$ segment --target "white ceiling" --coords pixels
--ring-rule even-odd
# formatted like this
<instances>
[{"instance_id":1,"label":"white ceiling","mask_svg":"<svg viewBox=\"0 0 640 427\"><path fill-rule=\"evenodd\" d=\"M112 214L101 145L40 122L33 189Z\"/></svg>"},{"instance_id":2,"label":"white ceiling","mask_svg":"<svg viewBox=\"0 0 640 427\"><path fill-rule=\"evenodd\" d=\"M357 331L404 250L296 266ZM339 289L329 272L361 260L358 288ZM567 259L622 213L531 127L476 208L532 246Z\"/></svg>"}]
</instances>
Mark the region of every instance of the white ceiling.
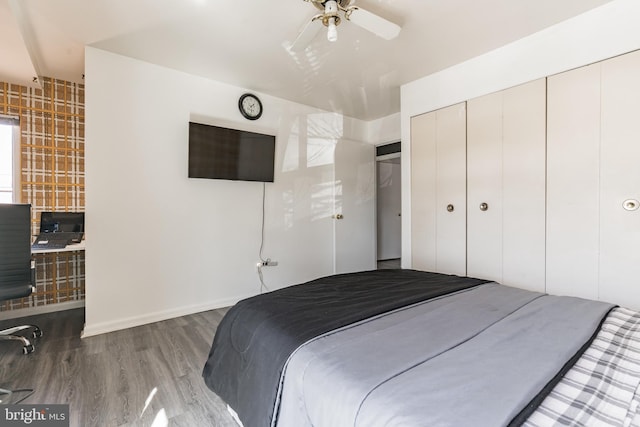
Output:
<instances>
[{"instance_id":1,"label":"white ceiling","mask_svg":"<svg viewBox=\"0 0 640 427\"><path fill-rule=\"evenodd\" d=\"M302 0L267 1L263 0L19 0L0 0L0 80L31 86L33 77L37 75L81 82L84 71L84 46L88 45L193 74L365 120L376 119L399 111L401 85L499 47L606 3L610 0L356 0L358 6L399 24L403 29L398 38L387 42L345 20L338 28L339 40L330 44L322 33L304 52L293 54L286 49L302 27L319 10Z\"/></svg>"}]
</instances>

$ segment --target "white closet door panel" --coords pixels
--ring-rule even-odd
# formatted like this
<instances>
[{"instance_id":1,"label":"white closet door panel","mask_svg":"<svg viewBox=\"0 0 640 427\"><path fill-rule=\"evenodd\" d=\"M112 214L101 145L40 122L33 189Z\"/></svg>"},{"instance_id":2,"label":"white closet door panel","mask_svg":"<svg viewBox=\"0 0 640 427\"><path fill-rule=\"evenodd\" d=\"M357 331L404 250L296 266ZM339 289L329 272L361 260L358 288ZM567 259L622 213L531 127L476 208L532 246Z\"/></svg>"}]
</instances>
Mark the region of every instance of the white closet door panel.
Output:
<instances>
[{"instance_id":1,"label":"white closet door panel","mask_svg":"<svg viewBox=\"0 0 640 427\"><path fill-rule=\"evenodd\" d=\"M436 219L435 215L436 195L436 147L437 143L436 134L436 112L432 112L411 118L411 234L412 268L427 271L436 271Z\"/></svg>"},{"instance_id":2,"label":"white closet door panel","mask_svg":"<svg viewBox=\"0 0 640 427\"><path fill-rule=\"evenodd\" d=\"M503 198L502 206L503 270L502 283L540 292L545 292L545 267L546 161L546 79L541 79L503 91L503 180L502 184Z\"/></svg>"},{"instance_id":3,"label":"white closet door panel","mask_svg":"<svg viewBox=\"0 0 640 427\"><path fill-rule=\"evenodd\" d=\"M622 305L640 311L640 210L624 210L623 205L626 199L640 201L640 51L602 62L602 111L601 154L600 242L601 246L600 259L600 299Z\"/></svg>"},{"instance_id":4,"label":"white closet door panel","mask_svg":"<svg viewBox=\"0 0 640 427\"><path fill-rule=\"evenodd\" d=\"M466 217L465 212L466 190L466 146L466 131L465 126L466 116L465 103L435 111L411 118L412 233L412 267L416 269L462 275L466 274ZM452 213L447 210L448 204L453 206Z\"/></svg>"},{"instance_id":5,"label":"white closet door panel","mask_svg":"<svg viewBox=\"0 0 640 427\"><path fill-rule=\"evenodd\" d=\"M467 183L468 187L467 208L467 271L469 276L502 282L502 184L503 158L502 154L503 136L502 132L503 104L503 92L498 92L468 101L467 130ZM484 202L488 207L485 211L479 208Z\"/></svg>"},{"instance_id":6,"label":"white closet door panel","mask_svg":"<svg viewBox=\"0 0 640 427\"><path fill-rule=\"evenodd\" d=\"M437 155L436 173L437 191L435 208L436 212L436 272L448 274L466 275L466 127L466 103L461 103L436 111ZM454 206L453 213L446 210L449 204Z\"/></svg>"},{"instance_id":7,"label":"white closet door panel","mask_svg":"<svg viewBox=\"0 0 640 427\"><path fill-rule=\"evenodd\" d=\"M600 64L595 64L548 78L547 149L547 219L546 288L548 293L578 296L593 299L598 297L599 227L599 195L600 103Z\"/></svg>"}]
</instances>

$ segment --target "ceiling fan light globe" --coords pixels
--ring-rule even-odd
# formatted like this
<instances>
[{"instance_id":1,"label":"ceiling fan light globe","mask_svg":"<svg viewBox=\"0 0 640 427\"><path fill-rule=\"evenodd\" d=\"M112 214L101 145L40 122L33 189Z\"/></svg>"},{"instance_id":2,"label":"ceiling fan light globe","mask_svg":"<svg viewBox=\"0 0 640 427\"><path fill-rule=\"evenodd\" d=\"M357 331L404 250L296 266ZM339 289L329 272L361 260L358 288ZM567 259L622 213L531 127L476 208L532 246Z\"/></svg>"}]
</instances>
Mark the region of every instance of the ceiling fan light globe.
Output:
<instances>
[{"instance_id":1,"label":"ceiling fan light globe","mask_svg":"<svg viewBox=\"0 0 640 427\"><path fill-rule=\"evenodd\" d=\"M335 18L331 18L329 21L328 25L327 36L328 41L333 42L337 41L338 38L337 27L335 22Z\"/></svg>"}]
</instances>

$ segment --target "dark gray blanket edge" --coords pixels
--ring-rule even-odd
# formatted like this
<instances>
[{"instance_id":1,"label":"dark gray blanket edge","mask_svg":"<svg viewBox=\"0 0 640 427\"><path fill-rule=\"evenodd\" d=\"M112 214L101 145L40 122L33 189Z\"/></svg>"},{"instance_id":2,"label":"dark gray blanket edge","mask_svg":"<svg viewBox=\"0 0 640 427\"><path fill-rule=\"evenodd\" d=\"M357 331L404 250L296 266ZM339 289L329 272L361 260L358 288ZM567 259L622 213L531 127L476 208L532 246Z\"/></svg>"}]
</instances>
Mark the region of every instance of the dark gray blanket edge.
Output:
<instances>
[{"instance_id":1,"label":"dark gray blanket edge","mask_svg":"<svg viewBox=\"0 0 640 427\"><path fill-rule=\"evenodd\" d=\"M229 310L218 327L203 373L205 384L235 410L245 427L271 426L281 373L290 354L306 341L329 331L405 306L483 284L490 281L457 276L408 270L376 270L367 272L345 274L325 277L304 284L289 287L241 301Z\"/></svg>"}]
</instances>

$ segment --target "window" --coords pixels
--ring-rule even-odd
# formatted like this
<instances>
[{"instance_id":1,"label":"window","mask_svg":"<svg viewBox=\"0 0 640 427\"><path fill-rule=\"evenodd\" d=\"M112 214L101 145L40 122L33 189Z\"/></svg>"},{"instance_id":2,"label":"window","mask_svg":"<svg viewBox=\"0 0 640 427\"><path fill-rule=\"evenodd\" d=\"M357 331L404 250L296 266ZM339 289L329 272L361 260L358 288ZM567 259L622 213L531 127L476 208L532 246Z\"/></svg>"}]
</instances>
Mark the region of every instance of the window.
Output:
<instances>
[{"instance_id":1,"label":"window","mask_svg":"<svg viewBox=\"0 0 640 427\"><path fill-rule=\"evenodd\" d=\"M16 177L18 171L16 143L18 132L18 119L2 116L0 116L0 203L8 203L17 202L18 196L17 190L18 181Z\"/></svg>"}]
</instances>

